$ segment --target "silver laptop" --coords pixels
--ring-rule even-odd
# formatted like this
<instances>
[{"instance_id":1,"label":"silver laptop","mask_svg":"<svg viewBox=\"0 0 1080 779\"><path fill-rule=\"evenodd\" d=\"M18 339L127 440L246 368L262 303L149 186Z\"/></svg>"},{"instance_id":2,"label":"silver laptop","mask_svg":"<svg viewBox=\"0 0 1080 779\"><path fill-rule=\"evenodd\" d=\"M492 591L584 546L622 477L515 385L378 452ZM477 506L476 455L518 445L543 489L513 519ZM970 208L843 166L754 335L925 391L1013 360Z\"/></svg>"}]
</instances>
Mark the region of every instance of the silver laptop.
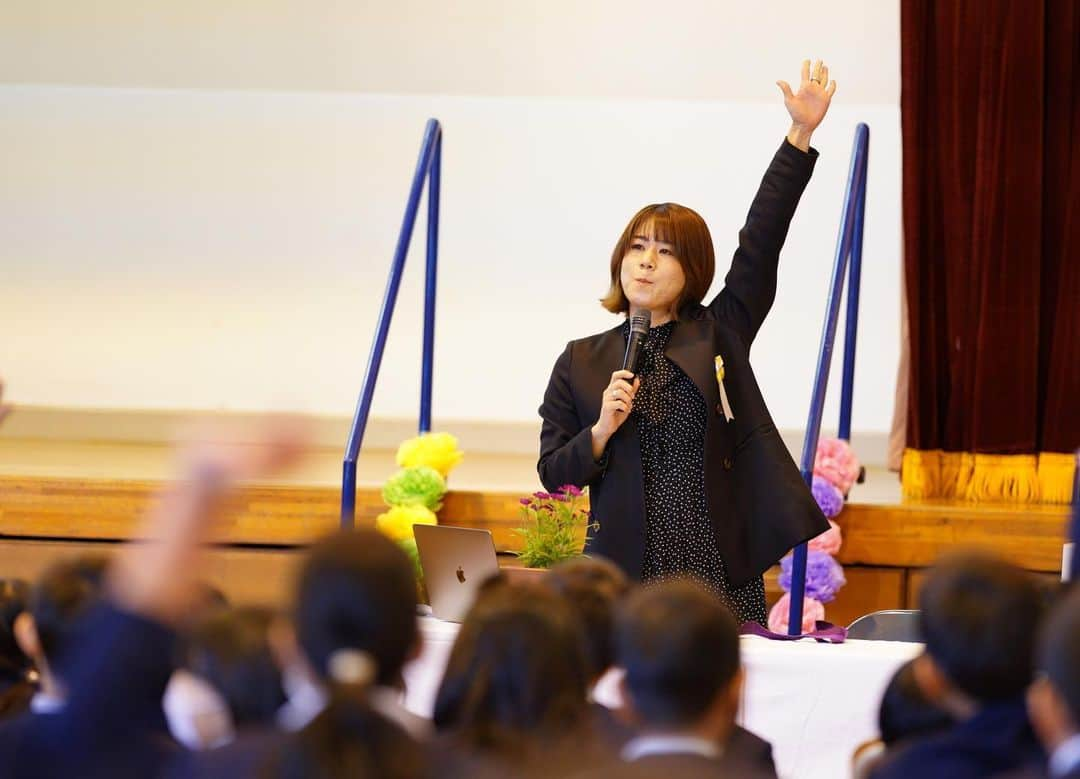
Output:
<instances>
[{"instance_id":1,"label":"silver laptop","mask_svg":"<svg viewBox=\"0 0 1080 779\"><path fill-rule=\"evenodd\" d=\"M425 584L433 616L444 621L461 622L474 601L477 590L481 584L499 571L495 547L490 532L485 530L433 525L414 525L414 532Z\"/></svg>"}]
</instances>

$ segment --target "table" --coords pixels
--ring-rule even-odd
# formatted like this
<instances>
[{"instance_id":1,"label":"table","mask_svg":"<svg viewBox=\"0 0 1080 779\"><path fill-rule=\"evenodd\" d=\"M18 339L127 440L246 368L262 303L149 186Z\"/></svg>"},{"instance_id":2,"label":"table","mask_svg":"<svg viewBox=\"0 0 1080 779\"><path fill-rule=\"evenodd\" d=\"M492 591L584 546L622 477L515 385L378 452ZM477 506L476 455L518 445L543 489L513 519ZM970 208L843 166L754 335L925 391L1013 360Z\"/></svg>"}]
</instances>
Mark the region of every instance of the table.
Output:
<instances>
[{"instance_id":1,"label":"table","mask_svg":"<svg viewBox=\"0 0 1080 779\"><path fill-rule=\"evenodd\" d=\"M740 723L772 743L779 777L833 779L850 775L850 758L857 745L877 736L877 712L881 694L896 668L922 651L921 645L909 643L853 640L840 645L820 644L811 640L784 643L750 635L741 639L741 657L747 675ZM405 669L406 691L405 705L418 715L431 716L436 691L459 626L424 616L419 621L423 644L420 656ZM613 672L598 685L595 697L604 704L618 705L617 672Z\"/></svg>"},{"instance_id":2,"label":"table","mask_svg":"<svg viewBox=\"0 0 1080 779\"><path fill-rule=\"evenodd\" d=\"M850 760L856 746L877 736L877 714L882 693L896 669L923 650L920 644L896 642L851 640L839 645L820 644L806 639L795 642L772 641L761 637L743 637L740 651L747 676L740 723L772 743L780 777L850 777Z\"/></svg>"}]
</instances>

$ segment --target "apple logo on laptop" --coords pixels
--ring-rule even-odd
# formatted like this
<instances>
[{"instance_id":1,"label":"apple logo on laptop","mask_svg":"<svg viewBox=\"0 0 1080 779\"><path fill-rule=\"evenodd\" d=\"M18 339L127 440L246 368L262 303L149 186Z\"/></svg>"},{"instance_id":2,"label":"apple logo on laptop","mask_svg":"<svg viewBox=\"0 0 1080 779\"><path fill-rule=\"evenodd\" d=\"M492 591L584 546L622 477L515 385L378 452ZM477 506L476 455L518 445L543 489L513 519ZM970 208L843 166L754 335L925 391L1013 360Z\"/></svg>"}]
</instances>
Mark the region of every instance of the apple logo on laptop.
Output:
<instances>
[{"instance_id":1,"label":"apple logo on laptop","mask_svg":"<svg viewBox=\"0 0 1080 779\"><path fill-rule=\"evenodd\" d=\"M466 583L466 578L462 567L460 565L457 569L456 574L457 578L460 583Z\"/></svg>"}]
</instances>

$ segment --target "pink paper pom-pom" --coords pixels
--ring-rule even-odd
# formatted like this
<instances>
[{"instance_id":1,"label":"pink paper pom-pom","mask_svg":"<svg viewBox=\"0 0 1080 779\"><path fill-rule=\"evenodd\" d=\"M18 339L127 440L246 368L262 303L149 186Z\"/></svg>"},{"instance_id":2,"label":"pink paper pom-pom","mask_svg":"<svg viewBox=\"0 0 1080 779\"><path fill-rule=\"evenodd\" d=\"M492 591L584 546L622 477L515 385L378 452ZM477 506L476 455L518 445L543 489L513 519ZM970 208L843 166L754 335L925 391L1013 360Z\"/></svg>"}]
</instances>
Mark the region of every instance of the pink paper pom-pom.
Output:
<instances>
[{"instance_id":1,"label":"pink paper pom-pom","mask_svg":"<svg viewBox=\"0 0 1080 779\"><path fill-rule=\"evenodd\" d=\"M837 523L830 519L829 521L830 529L818 536L812 539L808 543L808 551L820 551L835 556L842 546L842 534L840 528Z\"/></svg>"},{"instance_id":2,"label":"pink paper pom-pom","mask_svg":"<svg viewBox=\"0 0 1080 779\"><path fill-rule=\"evenodd\" d=\"M815 457L814 474L827 480L836 487L846 496L857 479L861 469L861 465L847 442L837 438L826 438L819 441Z\"/></svg>"},{"instance_id":3,"label":"pink paper pom-pom","mask_svg":"<svg viewBox=\"0 0 1080 779\"><path fill-rule=\"evenodd\" d=\"M790 606L790 593L785 593L770 611L768 619L768 629L773 633L787 634ZM804 598L802 626L801 633L808 633L815 630L816 622L825 618L825 612L823 604L811 598Z\"/></svg>"}]
</instances>

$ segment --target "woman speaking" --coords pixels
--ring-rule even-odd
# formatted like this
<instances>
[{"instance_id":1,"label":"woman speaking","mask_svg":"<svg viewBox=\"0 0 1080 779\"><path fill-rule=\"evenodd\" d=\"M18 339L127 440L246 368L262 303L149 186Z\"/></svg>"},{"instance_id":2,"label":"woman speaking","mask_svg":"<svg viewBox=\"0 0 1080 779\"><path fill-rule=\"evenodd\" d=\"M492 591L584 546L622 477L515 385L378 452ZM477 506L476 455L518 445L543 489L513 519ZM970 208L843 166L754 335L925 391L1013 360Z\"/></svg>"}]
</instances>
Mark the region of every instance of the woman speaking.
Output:
<instances>
[{"instance_id":1,"label":"woman speaking","mask_svg":"<svg viewBox=\"0 0 1080 779\"><path fill-rule=\"evenodd\" d=\"M706 224L694 210L672 203L646 206L632 218L615 245L610 264L610 289L601 302L609 311L626 316L621 326L568 344L556 362L539 411L543 420L538 468L541 480L549 491L567 483L589 488L593 527L585 551L612 559L632 578L646 581L678 574L693 574L718 594L740 621L766 622L763 572L794 546L829 529L774 425L751 369L748 351L775 298L779 254L798 201L811 175L818 153L809 146L811 134L824 118L836 88L824 64L804 62L798 92L778 81L793 126L768 167L751 207L722 290L706 307L701 304L715 273L714 247ZM640 357L636 373L620 369L631 338L631 319L635 319Z\"/></svg>"}]
</instances>

